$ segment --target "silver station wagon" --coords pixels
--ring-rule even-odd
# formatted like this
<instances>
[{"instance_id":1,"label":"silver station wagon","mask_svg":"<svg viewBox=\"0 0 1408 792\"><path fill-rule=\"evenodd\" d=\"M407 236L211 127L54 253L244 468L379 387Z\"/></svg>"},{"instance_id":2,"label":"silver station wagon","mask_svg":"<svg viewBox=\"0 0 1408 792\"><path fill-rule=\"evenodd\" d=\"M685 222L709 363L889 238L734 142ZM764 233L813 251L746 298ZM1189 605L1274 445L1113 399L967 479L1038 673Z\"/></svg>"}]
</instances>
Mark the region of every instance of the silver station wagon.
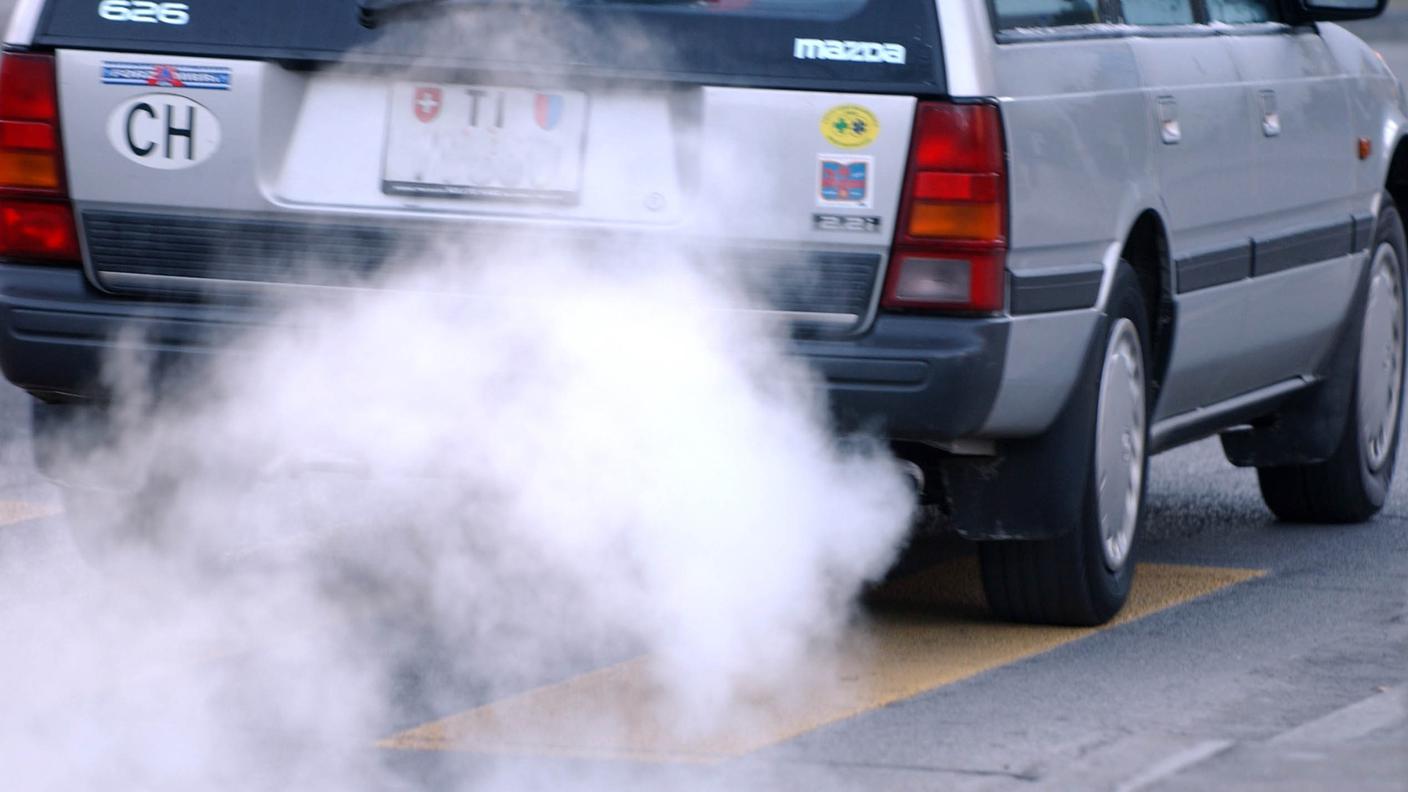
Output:
<instances>
[{"instance_id":1,"label":"silver station wagon","mask_svg":"<svg viewBox=\"0 0 1408 792\"><path fill-rule=\"evenodd\" d=\"M1395 466L1404 365L1404 230L1397 204L1408 202L1404 93L1380 57L1334 21L1376 16L1385 0L545 0L541 2L357 0L19 0L0 61L0 362L8 379L34 396L37 462L51 474L58 428L86 420L101 437L106 393L98 372L120 333L130 328L172 368L210 357L228 329L260 325L261 310L248 294L329 276L297 265L312 258L347 272L372 272L405 244L447 227L589 235L609 229L614 245L664 233L727 252L767 286L758 307L792 323L792 347L825 381L838 427L882 428L949 529L978 543L986 597L999 618L1087 626L1111 619L1131 591L1150 455L1218 434L1232 463L1256 468L1268 507L1284 521L1350 524L1381 510ZM719 167L741 150L767 169Z\"/></svg>"}]
</instances>

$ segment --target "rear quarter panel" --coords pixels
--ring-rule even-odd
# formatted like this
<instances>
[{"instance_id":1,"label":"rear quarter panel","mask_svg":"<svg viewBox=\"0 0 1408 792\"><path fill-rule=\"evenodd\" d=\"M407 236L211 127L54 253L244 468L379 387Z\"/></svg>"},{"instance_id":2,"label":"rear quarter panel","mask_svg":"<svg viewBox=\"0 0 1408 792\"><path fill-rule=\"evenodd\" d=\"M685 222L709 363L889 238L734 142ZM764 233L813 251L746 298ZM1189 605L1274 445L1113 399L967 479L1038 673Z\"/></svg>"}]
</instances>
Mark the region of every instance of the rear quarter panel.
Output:
<instances>
[{"instance_id":1,"label":"rear quarter panel","mask_svg":"<svg viewBox=\"0 0 1408 792\"><path fill-rule=\"evenodd\" d=\"M4 43L20 46L28 45L33 38L43 0L0 0L0 28L5 34Z\"/></svg>"},{"instance_id":2,"label":"rear quarter panel","mask_svg":"<svg viewBox=\"0 0 1408 792\"><path fill-rule=\"evenodd\" d=\"M1159 208L1151 150L1153 130L1134 57L1126 41L1119 39L990 44L994 92L1002 104L1009 154L1011 220L1009 270L1017 278L1093 270L1106 273L1102 303L1127 233L1144 210ZM1086 309L1016 318L1009 344L1008 375L986 430L994 434L1022 434L1043 430L1063 406L1077 379L1078 363L1095 328L1098 310Z\"/></svg>"}]
</instances>

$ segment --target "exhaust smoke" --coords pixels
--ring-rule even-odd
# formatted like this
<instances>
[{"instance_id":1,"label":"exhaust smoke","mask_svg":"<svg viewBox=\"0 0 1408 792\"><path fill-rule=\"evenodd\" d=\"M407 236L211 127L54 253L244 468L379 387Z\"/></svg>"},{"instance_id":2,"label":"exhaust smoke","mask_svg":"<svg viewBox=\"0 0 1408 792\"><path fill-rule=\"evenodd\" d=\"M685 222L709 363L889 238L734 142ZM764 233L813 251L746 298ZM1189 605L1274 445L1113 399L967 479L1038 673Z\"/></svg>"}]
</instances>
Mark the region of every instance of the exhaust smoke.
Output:
<instances>
[{"instance_id":1,"label":"exhaust smoke","mask_svg":"<svg viewBox=\"0 0 1408 792\"><path fill-rule=\"evenodd\" d=\"M907 534L915 496L910 474L877 438L837 435L813 373L787 351L790 329L755 311L762 283L739 262L636 236L566 243L485 237L421 240L380 274L350 279L322 260L298 263L328 288L290 290L271 306L267 324L232 339L207 368L160 384L143 338L125 338L108 364L106 426L75 422L56 467L69 490L66 518L97 572L52 559L43 587L0 579L0 765L6 788L29 790L470 789L620 789L622 773L571 773L481 758L429 784L404 771L404 756L374 747L390 734L635 657L650 692L645 713L614 709L566 714L546 735L635 731L637 715L681 746L749 731L826 683L834 649L862 587L887 571ZM771 173L786 141L736 146L699 132L704 119L684 113L692 129L672 129L703 173ZM514 34L493 40L509 61L550 48L565 52L603 31L542 27L549 14L521 12ZM699 209L730 206L732 183L705 180L690 222L704 238L766 230L763 221ZM466 41L465 28L449 15L430 25L387 26L383 45ZM660 44L621 26L610 34L615 48L644 63L664 61ZM658 85L637 103L624 83L609 88L615 106L645 108L639 124L664 124ZM396 79L353 69L313 77L352 95L368 80ZM630 134L593 145L605 163L637 163ZM649 784L692 788L706 779L670 770ZM534 745L533 724L505 724L522 744ZM758 205L785 186L757 178ZM3 592L24 589L24 603L9 607ZM610 205L638 205L636 193Z\"/></svg>"},{"instance_id":2,"label":"exhaust smoke","mask_svg":"<svg viewBox=\"0 0 1408 792\"><path fill-rule=\"evenodd\" d=\"M880 443L834 436L813 375L785 353L786 329L741 308L747 297L718 277L657 248L606 267L573 249L496 250L489 267L450 244L367 289L344 289L289 303L267 329L249 334L203 375L158 396L141 387L150 374L138 361L115 359L110 379L120 390L112 443L67 460L73 481L91 480L94 469L140 489L140 509L122 512L130 494L88 493L72 501L81 532L131 535L82 591L39 607L1 611L0 692L10 711L0 724L0 765L26 789L392 788L397 782L372 744L397 730L619 660L644 655L657 696L652 717L684 742L753 727L758 709L799 697L826 672L826 660L862 586L887 570L906 532L914 495L906 473ZM632 729L596 711L582 714L584 729Z\"/></svg>"}]
</instances>

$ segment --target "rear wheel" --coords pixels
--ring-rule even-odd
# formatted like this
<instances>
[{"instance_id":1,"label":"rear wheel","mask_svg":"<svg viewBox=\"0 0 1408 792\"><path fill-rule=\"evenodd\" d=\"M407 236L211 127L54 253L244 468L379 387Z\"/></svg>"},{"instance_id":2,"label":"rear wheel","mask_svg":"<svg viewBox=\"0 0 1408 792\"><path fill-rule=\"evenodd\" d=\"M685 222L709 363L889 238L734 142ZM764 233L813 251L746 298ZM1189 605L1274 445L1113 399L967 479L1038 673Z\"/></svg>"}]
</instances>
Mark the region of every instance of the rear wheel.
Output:
<instances>
[{"instance_id":1,"label":"rear wheel","mask_svg":"<svg viewBox=\"0 0 1408 792\"><path fill-rule=\"evenodd\" d=\"M1369 519L1382 510L1396 465L1403 388L1405 341L1404 270L1406 255L1404 230L1398 210L1388 201L1381 211L1372 253L1367 294L1359 332L1358 363L1346 373L1356 378L1350 393L1349 412L1336 449L1329 459L1316 464L1258 468L1258 480L1265 503L1280 520L1301 523L1359 523Z\"/></svg>"},{"instance_id":2,"label":"rear wheel","mask_svg":"<svg viewBox=\"0 0 1408 792\"><path fill-rule=\"evenodd\" d=\"M1149 420L1148 314L1132 267L1121 262L1112 294L1102 362L1098 369L1098 396L1093 449L1085 459L1069 461L1086 467L1084 498L1078 512L1068 515L1069 531L1050 540L985 542L979 547L984 587L991 610L997 617L1020 622L1086 626L1101 624L1113 617L1125 603L1133 580L1136 545L1142 518L1146 485Z\"/></svg>"}]
</instances>

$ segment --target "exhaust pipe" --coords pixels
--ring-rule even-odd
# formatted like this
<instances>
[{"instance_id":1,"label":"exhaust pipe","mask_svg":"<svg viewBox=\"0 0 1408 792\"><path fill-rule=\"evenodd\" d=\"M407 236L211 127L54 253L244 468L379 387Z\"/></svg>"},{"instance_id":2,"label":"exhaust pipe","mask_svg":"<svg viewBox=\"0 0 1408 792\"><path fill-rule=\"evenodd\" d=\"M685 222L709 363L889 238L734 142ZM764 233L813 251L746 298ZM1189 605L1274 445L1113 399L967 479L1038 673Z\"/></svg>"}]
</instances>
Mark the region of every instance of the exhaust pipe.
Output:
<instances>
[{"instance_id":1,"label":"exhaust pipe","mask_svg":"<svg viewBox=\"0 0 1408 792\"><path fill-rule=\"evenodd\" d=\"M900 460L902 471L910 481L914 494L918 497L922 497L925 491L926 485L926 476L924 470L917 463L907 460Z\"/></svg>"}]
</instances>

